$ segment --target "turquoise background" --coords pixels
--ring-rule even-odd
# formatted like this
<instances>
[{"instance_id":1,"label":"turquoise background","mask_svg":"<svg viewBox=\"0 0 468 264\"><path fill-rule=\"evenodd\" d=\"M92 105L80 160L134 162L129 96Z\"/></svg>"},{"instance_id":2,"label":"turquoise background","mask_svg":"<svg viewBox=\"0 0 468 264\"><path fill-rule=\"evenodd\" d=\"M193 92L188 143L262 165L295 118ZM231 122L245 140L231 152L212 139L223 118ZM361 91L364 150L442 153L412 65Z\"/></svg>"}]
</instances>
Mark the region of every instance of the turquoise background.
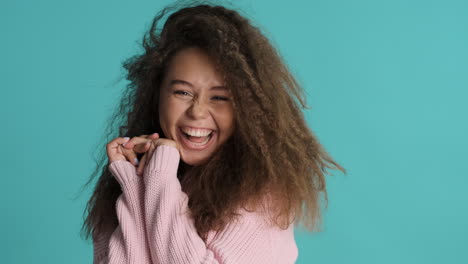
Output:
<instances>
[{"instance_id":1,"label":"turquoise background","mask_svg":"<svg viewBox=\"0 0 468 264\"><path fill-rule=\"evenodd\" d=\"M468 2L451 0L333 1L244 1L235 2L260 25L285 58L291 70L306 89L311 110L305 110L308 122L332 157L349 171L347 176L335 171L328 177L329 207L324 213L323 232L310 234L296 229L296 239L299 249L298 263L392 263L468 263L468 139ZM97 142L102 135L105 122L125 84L121 62L140 50L138 43L154 15L167 1L44 1L4 0L0 3L1 135L3 141L1 155L2 176L1 207L1 263L92 263L92 244L79 237L83 209L91 190L79 192L94 167L92 155L96 147L105 147L105 142Z\"/></svg>"}]
</instances>

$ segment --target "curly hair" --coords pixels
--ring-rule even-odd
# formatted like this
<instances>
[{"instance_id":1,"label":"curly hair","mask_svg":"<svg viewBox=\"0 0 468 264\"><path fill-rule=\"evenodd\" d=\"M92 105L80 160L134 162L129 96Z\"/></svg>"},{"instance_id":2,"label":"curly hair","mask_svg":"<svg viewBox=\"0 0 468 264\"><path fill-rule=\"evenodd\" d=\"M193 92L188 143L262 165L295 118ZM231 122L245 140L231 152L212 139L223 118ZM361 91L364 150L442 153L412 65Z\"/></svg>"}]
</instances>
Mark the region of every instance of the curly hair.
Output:
<instances>
[{"instance_id":1,"label":"curly hair","mask_svg":"<svg viewBox=\"0 0 468 264\"><path fill-rule=\"evenodd\" d=\"M181 161L179 166L178 175L183 190L189 197L188 205L199 235L205 240L209 230L221 230L237 215L236 211L239 207L257 209L272 208L269 219L281 228L285 228L294 221L303 223L308 229L313 230L321 220L320 205L320 193L324 193L326 205L328 201L324 174L327 168L347 172L329 156L305 122L301 108L309 108L306 104L303 91L272 44L247 17L232 9L207 2L192 1L181 6L179 2L164 8L157 14L142 41L143 52L126 60L123 65L127 72L128 85L122 96L121 100L108 125L108 139L120 136L132 137L157 132L164 138L159 122L158 107L159 89L169 62L175 53L187 47L198 47L212 57L222 73L226 84L233 96L236 132L213 155L206 163L196 166L190 166ZM93 193L86 206L87 216L83 225L87 238L105 230L113 230L118 224L115 208L115 203L122 190L107 168L106 157L104 152L92 176L86 184L90 183L95 176L100 174ZM161 21L169 14L162 29L160 27ZM119 134L115 135L115 123L119 128ZM265 197L270 197L271 203L266 203Z\"/></svg>"}]
</instances>

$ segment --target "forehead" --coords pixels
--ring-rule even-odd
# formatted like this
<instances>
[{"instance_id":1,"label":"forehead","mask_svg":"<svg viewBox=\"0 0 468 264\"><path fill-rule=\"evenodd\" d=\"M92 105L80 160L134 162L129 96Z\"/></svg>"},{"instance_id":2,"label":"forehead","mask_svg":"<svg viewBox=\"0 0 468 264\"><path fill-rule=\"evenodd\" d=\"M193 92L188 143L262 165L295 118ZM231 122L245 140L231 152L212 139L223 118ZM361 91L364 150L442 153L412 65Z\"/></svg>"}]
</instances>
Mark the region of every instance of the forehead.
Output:
<instances>
[{"instance_id":1,"label":"forehead","mask_svg":"<svg viewBox=\"0 0 468 264\"><path fill-rule=\"evenodd\" d=\"M186 48L176 53L169 63L165 78L169 83L167 84L180 84L196 86L221 86L224 84L222 75L216 65L213 59L199 48Z\"/></svg>"}]
</instances>

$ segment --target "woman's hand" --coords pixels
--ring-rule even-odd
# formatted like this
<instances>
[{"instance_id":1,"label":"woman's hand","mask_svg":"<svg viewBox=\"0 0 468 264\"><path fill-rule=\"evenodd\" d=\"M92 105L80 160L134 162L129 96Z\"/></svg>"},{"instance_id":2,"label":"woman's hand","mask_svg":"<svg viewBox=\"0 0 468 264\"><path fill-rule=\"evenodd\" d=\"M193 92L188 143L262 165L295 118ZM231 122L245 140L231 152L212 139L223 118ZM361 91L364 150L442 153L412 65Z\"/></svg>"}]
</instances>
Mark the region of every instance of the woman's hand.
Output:
<instances>
[{"instance_id":1,"label":"woman's hand","mask_svg":"<svg viewBox=\"0 0 468 264\"><path fill-rule=\"evenodd\" d=\"M173 146L174 147L179 151L180 148L176 142L172 140L164 138L158 138L151 140L152 141L148 144L149 148L140 161L140 163L137 169L137 175L142 175L147 162L152 156L157 147L163 145Z\"/></svg>"},{"instance_id":2,"label":"woman's hand","mask_svg":"<svg viewBox=\"0 0 468 264\"><path fill-rule=\"evenodd\" d=\"M145 153L149 150L150 144L154 138L155 140L160 136L156 133L149 135L142 135L138 137L134 137L131 139L127 137L119 137L114 139L110 142L106 146L109 164L114 161L119 160L126 160L130 162L135 166L138 166L139 163L137 157L137 153Z\"/></svg>"},{"instance_id":3,"label":"woman's hand","mask_svg":"<svg viewBox=\"0 0 468 264\"><path fill-rule=\"evenodd\" d=\"M133 138L122 146L124 152L128 151L128 157L133 158L130 154L135 152L140 153L144 153L144 154L138 163L133 165L137 166L137 175L142 175L147 162L152 156L156 148L161 145L166 145L175 147L178 151L180 149L178 145L175 141L165 138L159 138L159 136L156 132L155 134L151 135L146 138L141 138L146 135L144 135L138 138L137 136Z\"/></svg>"}]
</instances>

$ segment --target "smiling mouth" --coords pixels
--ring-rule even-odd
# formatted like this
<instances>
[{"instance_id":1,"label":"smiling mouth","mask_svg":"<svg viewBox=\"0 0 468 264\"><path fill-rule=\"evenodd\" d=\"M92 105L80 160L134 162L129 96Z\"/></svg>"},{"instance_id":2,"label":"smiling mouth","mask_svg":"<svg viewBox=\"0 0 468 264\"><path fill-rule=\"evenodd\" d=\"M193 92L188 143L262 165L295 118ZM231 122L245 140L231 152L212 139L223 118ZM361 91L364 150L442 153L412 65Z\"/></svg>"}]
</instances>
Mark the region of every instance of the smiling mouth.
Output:
<instances>
[{"instance_id":1,"label":"smiling mouth","mask_svg":"<svg viewBox=\"0 0 468 264\"><path fill-rule=\"evenodd\" d=\"M192 136L186 133L181 129L182 130L180 130L184 138L192 145L197 147L201 147L208 144L207 143L211 140L214 131L211 131L209 135L197 137L198 136Z\"/></svg>"}]
</instances>

